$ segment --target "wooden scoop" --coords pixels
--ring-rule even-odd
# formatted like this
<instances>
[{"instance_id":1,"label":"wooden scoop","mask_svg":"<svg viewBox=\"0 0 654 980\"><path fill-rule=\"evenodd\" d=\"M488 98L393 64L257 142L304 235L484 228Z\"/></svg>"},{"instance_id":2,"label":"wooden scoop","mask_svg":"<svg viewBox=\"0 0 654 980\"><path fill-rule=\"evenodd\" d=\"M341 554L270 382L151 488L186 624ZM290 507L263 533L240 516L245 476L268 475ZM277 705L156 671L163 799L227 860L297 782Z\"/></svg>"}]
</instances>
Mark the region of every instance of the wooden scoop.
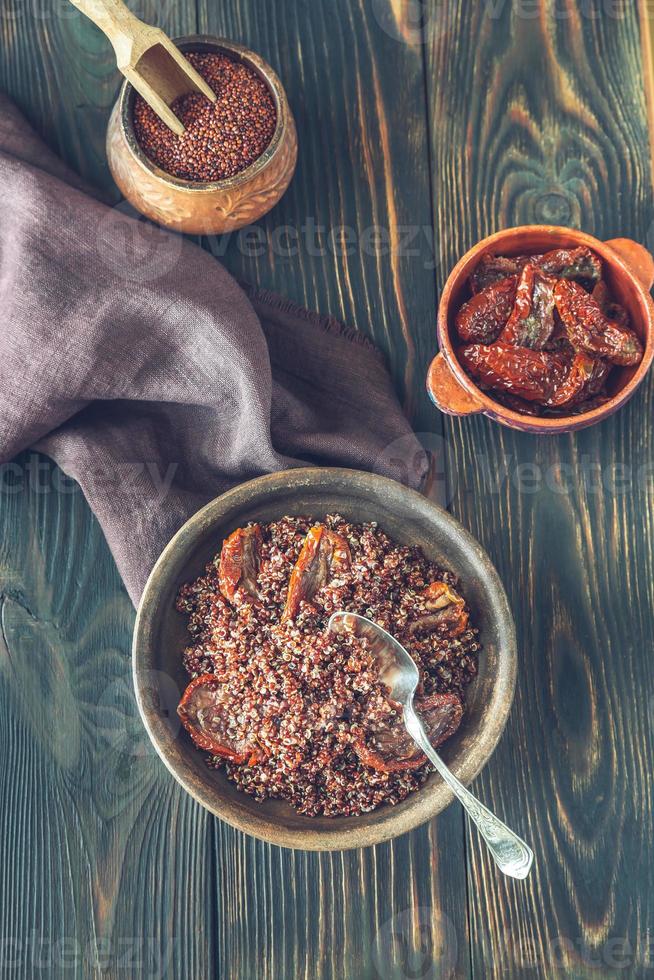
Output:
<instances>
[{"instance_id":1,"label":"wooden scoop","mask_svg":"<svg viewBox=\"0 0 654 980\"><path fill-rule=\"evenodd\" d=\"M181 136L185 130L184 125L170 107L176 98L190 92L199 92L215 103L216 95L199 73L195 70L167 35L160 29L147 25L137 18L121 0L70 0L74 5L94 22L105 34L113 45L116 55L118 68L159 117L176 135Z\"/></svg>"}]
</instances>

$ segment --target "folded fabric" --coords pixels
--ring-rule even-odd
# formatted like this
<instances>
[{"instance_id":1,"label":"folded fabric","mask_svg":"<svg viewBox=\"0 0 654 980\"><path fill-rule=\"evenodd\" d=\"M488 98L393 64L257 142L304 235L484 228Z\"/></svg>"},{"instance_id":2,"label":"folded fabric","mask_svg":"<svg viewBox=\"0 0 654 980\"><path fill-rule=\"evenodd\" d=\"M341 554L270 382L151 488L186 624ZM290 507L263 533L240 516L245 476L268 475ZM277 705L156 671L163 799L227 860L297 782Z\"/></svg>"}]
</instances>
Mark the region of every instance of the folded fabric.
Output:
<instances>
[{"instance_id":1,"label":"folded fabric","mask_svg":"<svg viewBox=\"0 0 654 980\"><path fill-rule=\"evenodd\" d=\"M207 501L249 477L310 463L384 470L384 448L401 438L408 459L417 451L379 353L359 334L268 294L242 289L213 257L193 243L105 204L47 148L11 103L0 97L0 315L0 462L31 446L49 455L80 485L103 529L132 599L137 602L154 562L173 533Z\"/></svg>"}]
</instances>

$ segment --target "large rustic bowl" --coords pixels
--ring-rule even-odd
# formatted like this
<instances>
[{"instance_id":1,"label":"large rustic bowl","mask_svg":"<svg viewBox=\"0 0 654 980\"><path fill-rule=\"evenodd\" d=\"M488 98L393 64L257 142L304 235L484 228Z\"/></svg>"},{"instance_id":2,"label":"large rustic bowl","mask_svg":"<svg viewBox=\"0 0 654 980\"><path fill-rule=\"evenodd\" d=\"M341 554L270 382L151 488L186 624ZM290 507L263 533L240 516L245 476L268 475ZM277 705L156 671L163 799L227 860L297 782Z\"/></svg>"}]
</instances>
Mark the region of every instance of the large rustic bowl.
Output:
<instances>
[{"instance_id":1,"label":"large rustic bowl","mask_svg":"<svg viewBox=\"0 0 654 980\"><path fill-rule=\"evenodd\" d=\"M468 784L489 759L504 728L513 697L516 672L516 645L514 624L501 580L483 549L449 514L414 491L383 477L345 469L297 469L253 480L221 496L197 513L174 537L158 561L147 584L138 612L133 645L134 682L140 713L157 752L180 784L205 807L234 827L275 844L302 849L325 850L359 847L387 840L414 828L441 812L452 801L452 795L439 776L432 773L425 785L397 806L384 806L362 817L325 818L301 816L283 802L269 800L261 804L235 788L222 771L211 770L178 721L175 708L189 679L182 666L182 653L188 639L185 618L174 610L175 595L181 585L199 575L229 533L250 520L266 522L287 515L309 515L317 520L337 511L352 522L377 521L397 542L421 545L427 555L460 575L475 624L479 627L483 645L478 676L469 689L467 710L458 733L442 747L443 757L460 779Z\"/></svg>"},{"instance_id":2,"label":"large rustic bowl","mask_svg":"<svg viewBox=\"0 0 654 980\"><path fill-rule=\"evenodd\" d=\"M581 231L557 226L533 225L506 229L483 239L465 254L451 272L441 295L438 314L438 339L440 352L432 362L427 379L428 392L438 408L447 414L462 416L482 413L508 427L538 434L553 434L572 431L592 425L613 414L631 397L644 378L654 358L654 306L650 293L654 278L654 259L643 246L629 239L615 239L603 242ZM614 368L609 376L608 391L610 398L602 405L582 414L559 417L534 417L511 410L494 399L491 393L482 391L459 363L456 351L458 343L454 322L457 311L469 296L468 278L485 252L501 255L535 254L562 247L573 247L585 244L602 258L605 279L614 297L628 312L631 324L643 343L644 353L640 364L630 368Z\"/></svg>"}]
</instances>

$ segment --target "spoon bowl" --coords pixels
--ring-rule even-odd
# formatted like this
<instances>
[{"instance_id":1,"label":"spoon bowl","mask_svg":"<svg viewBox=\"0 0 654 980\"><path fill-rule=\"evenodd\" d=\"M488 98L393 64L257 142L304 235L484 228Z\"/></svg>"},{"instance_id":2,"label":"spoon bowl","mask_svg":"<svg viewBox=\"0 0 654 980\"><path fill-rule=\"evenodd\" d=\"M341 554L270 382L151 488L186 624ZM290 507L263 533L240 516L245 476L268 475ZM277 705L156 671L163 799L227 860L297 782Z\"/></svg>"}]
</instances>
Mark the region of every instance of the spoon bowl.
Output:
<instances>
[{"instance_id":1,"label":"spoon bowl","mask_svg":"<svg viewBox=\"0 0 654 980\"><path fill-rule=\"evenodd\" d=\"M328 623L328 629L338 635L353 634L369 641L369 650L375 658L379 672L379 680L387 688L390 699L402 705L409 699L413 699L420 677L416 663L405 648L387 631L372 621L358 614L342 611L332 614Z\"/></svg>"}]
</instances>

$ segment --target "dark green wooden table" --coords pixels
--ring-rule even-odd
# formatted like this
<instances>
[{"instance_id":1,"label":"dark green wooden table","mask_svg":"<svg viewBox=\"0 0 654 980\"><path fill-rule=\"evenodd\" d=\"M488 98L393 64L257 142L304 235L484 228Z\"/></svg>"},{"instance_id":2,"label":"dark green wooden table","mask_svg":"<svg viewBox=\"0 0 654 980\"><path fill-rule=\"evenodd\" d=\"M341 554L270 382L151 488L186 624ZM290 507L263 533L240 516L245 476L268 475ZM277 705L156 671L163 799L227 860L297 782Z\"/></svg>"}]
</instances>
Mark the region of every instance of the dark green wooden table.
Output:
<instances>
[{"instance_id":1,"label":"dark green wooden table","mask_svg":"<svg viewBox=\"0 0 654 980\"><path fill-rule=\"evenodd\" d=\"M207 243L233 273L349 322L370 335L387 352L407 411L430 445L443 447L449 507L489 550L506 584L518 624L520 671L515 705L504 739L473 788L535 846L536 867L526 884L499 877L456 806L411 835L367 851L320 855L288 852L249 839L209 816L182 792L149 750L131 694L129 650L133 613L102 536L80 493L47 460L27 454L4 472L0 498L0 976L294 978L585 977L654 976L654 867L653 465L652 381L615 418L576 436L544 439L514 434L482 418L458 421L439 417L424 394L424 374L434 350L438 293L454 260L481 236L504 226L534 222L573 224L601 237L629 236L654 245L652 187L639 10L632 0L218 0L144 0L133 8L174 35L201 32L227 36L255 48L276 67L286 85L300 132L300 162L291 190L260 226L266 245L255 256L238 235ZM92 182L111 189L102 142L119 81L107 42L66 0L3 0L0 9L0 81L56 150Z\"/></svg>"}]
</instances>

